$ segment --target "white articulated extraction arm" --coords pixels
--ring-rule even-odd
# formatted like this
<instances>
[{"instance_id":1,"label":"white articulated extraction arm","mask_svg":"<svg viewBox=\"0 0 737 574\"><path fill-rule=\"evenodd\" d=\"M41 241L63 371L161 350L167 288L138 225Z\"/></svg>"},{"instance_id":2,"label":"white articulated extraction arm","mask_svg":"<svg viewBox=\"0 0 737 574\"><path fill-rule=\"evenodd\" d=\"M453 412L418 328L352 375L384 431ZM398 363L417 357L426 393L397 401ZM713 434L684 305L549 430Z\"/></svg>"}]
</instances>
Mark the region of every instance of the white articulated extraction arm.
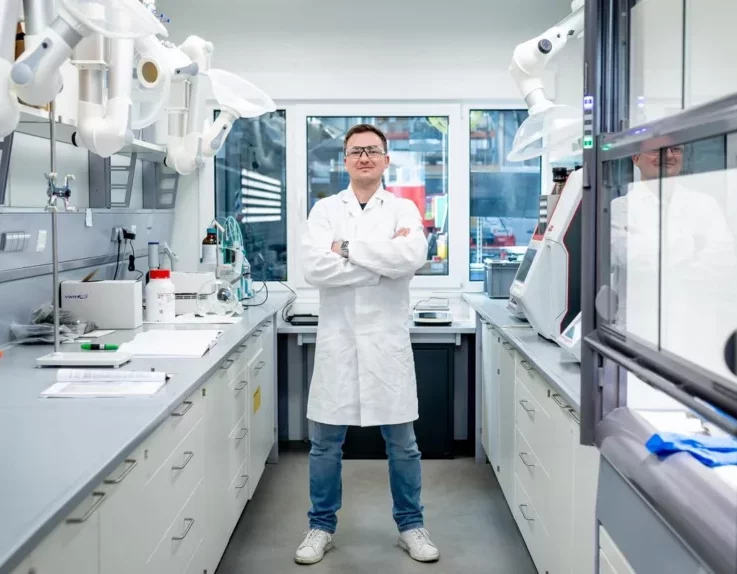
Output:
<instances>
[{"instance_id":1,"label":"white articulated extraction arm","mask_svg":"<svg viewBox=\"0 0 737 574\"><path fill-rule=\"evenodd\" d=\"M518 45L515 49L509 71L516 82L529 109L529 117L520 127L515 138L513 148L508 157L509 161L522 161L543 155L552 151L567 155L576 147L583 131L582 110L570 106L556 105L547 96L542 78L542 73L551 60L564 48L571 37L580 37L583 33L585 0L573 0L571 4L572 13L557 24L538 36Z\"/></svg>"},{"instance_id":2,"label":"white articulated extraction arm","mask_svg":"<svg viewBox=\"0 0 737 574\"><path fill-rule=\"evenodd\" d=\"M271 98L255 86L232 73L217 69L210 69L210 61L213 51L212 44L192 35L179 48L197 67L198 73L190 79L190 95L187 110L186 134L182 122L183 116L180 109L170 110L169 136L166 165L183 175L189 174L203 165L205 159L214 156L222 146L235 121L240 118L257 117L276 109ZM206 128L205 115L207 100L208 89L217 104L219 113L213 124Z\"/></svg>"}]
</instances>

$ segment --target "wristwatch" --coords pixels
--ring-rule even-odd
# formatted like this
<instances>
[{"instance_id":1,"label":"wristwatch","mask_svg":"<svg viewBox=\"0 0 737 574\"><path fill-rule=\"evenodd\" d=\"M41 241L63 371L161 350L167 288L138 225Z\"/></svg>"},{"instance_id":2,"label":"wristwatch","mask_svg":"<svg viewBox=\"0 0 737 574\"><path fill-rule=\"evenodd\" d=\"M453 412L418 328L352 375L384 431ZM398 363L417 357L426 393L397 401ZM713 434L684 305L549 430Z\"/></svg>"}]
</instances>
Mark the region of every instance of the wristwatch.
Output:
<instances>
[{"instance_id":1,"label":"wristwatch","mask_svg":"<svg viewBox=\"0 0 737 574\"><path fill-rule=\"evenodd\" d=\"M342 241L340 248L341 254L346 260L349 256L349 242L347 241Z\"/></svg>"}]
</instances>

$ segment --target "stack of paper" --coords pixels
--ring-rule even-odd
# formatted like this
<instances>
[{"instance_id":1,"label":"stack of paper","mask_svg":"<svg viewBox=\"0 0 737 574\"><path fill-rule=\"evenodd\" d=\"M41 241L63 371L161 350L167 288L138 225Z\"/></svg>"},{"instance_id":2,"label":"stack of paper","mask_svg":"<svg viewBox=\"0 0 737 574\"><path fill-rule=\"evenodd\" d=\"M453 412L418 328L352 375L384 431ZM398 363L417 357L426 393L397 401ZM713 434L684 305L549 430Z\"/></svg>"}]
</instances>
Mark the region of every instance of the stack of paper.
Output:
<instances>
[{"instance_id":1,"label":"stack of paper","mask_svg":"<svg viewBox=\"0 0 737 574\"><path fill-rule=\"evenodd\" d=\"M200 358L217 343L222 331L216 330L151 330L139 334L131 341L120 346L119 351L129 353L137 357Z\"/></svg>"},{"instance_id":2,"label":"stack of paper","mask_svg":"<svg viewBox=\"0 0 737 574\"><path fill-rule=\"evenodd\" d=\"M41 393L41 397L52 398L107 398L145 396L151 396L157 393L164 385L169 377L165 372L144 372L100 369L92 370L70 369L60 369L57 373L57 382Z\"/></svg>"}]
</instances>

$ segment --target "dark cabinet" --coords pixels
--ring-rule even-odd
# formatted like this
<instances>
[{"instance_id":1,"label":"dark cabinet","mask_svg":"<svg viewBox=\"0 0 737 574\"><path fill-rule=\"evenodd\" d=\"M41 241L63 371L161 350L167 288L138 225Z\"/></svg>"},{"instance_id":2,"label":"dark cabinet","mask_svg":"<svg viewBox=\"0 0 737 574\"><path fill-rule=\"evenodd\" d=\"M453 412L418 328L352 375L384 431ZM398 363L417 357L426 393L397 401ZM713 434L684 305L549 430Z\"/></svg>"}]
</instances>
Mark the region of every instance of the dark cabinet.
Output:
<instances>
[{"instance_id":1,"label":"dark cabinet","mask_svg":"<svg viewBox=\"0 0 737 574\"><path fill-rule=\"evenodd\" d=\"M419 419L413 424L419 448L424 458L449 458L453 457L454 421L454 390L453 383L455 346L451 344L413 344L413 351L417 381L419 412ZM344 448L344 459L386 459L385 446L379 427L349 427Z\"/></svg>"}]
</instances>

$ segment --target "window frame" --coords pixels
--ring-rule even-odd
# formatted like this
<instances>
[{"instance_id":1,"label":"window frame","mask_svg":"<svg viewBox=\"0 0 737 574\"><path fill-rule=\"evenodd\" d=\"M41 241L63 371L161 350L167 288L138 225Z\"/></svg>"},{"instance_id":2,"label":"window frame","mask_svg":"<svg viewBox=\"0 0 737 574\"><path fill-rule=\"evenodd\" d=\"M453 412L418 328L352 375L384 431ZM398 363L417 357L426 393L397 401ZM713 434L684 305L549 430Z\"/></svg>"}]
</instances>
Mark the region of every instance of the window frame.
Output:
<instances>
[{"instance_id":1,"label":"window frame","mask_svg":"<svg viewBox=\"0 0 737 574\"><path fill-rule=\"evenodd\" d=\"M471 180L470 161L470 119L472 111L485 111L483 112L522 110L528 109L524 101L520 100L479 100L477 101L466 101L462 106L462 115L464 127L466 176L464 184L466 189L466 199L465 211L467 216L465 225L467 238L465 255L466 263L465 277L463 289L464 292L484 292L484 281L471 281L470 276L470 247L468 243L470 239L470 184ZM552 188L552 178L548 154L544 154L541 159L540 195L545 194L545 190Z\"/></svg>"},{"instance_id":2,"label":"window frame","mask_svg":"<svg viewBox=\"0 0 737 574\"><path fill-rule=\"evenodd\" d=\"M414 276L409 288L460 292L468 286L466 265L460 265L468 256L469 221L465 216L468 212L468 177L463 175L468 165L468 134L464 133L465 122L462 116L461 104L435 103L398 103L352 102L347 103L313 103L295 104L291 115L293 119L290 132L289 116L287 120L287 157L292 159L287 161L288 217L293 224L289 226L288 245L288 275L291 285L299 289L313 289L304 279L301 254L301 235L307 220L307 167L306 122L308 117L317 116L349 117L354 116L394 116L398 117L439 116L448 118L448 132L449 256L449 273L443 276Z\"/></svg>"}]
</instances>

